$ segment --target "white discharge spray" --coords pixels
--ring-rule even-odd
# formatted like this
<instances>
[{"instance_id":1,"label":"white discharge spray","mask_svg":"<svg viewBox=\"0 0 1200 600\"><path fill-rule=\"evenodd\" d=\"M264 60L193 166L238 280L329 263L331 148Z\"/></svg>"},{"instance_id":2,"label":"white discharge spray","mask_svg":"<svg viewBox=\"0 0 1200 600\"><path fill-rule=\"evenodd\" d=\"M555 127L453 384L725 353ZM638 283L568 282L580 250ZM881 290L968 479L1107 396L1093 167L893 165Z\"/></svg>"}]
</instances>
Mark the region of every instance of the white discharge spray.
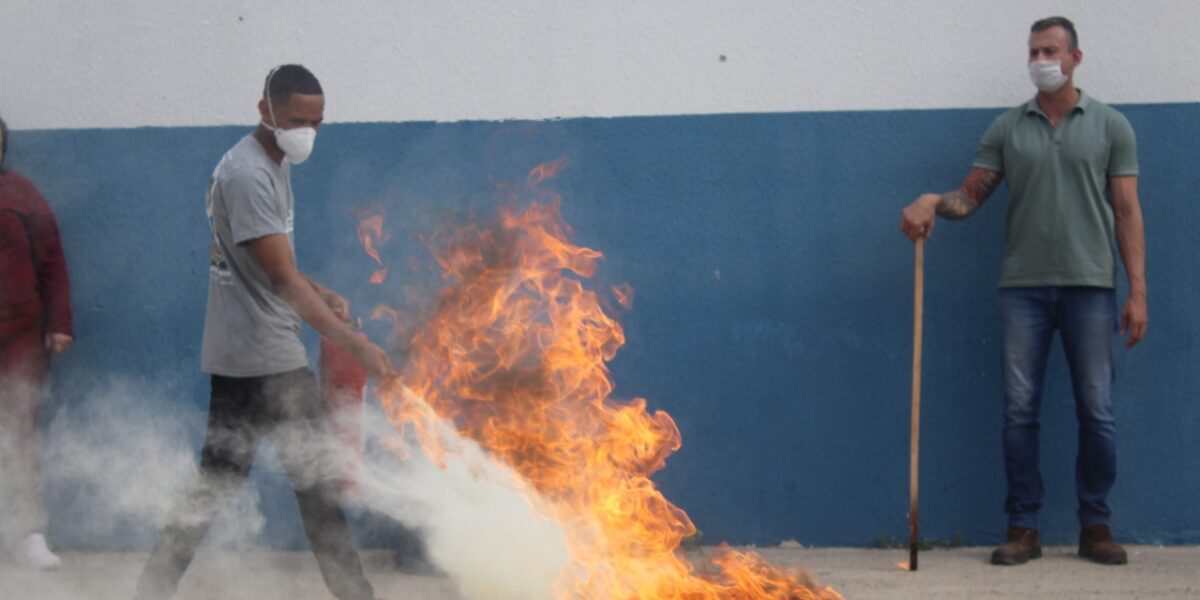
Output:
<instances>
[{"instance_id":1,"label":"white discharge spray","mask_svg":"<svg viewBox=\"0 0 1200 600\"><path fill-rule=\"evenodd\" d=\"M390 425L378 404L368 403L361 414L366 451L343 447L341 457L313 451L310 476L337 474L345 464L356 462L355 492L342 501L347 510L379 513L422 533L429 559L452 578L463 600L553 600L555 584L568 558L561 528L535 512L515 475L445 424L438 432L446 447L455 449L440 467ZM56 513L72 515L68 531L73 544L150 544L177 504L187 500L186 486L195 478L198 447L205 417L201 410L177 402L182 393L169 385L129 379L110 379L91 391L86 402L64 408L54 416L43 439L45 488ZM252 582L236 555L258 543L266 522L254 478L249 478L231 504L224 506L197 557L208 565L205 571L231 574L194 583L231 598L250 589L278 589L288 586L289 572L254 572ZM256 464L274 477L287 477L267 443ZM93 589L66 590L46 600L79 600L96 597ZM21 580L0 584L0 596L23 591ZM113 593L132 591L137 572L130 572L128 584Z\"/></svg>"},{"instance_id":2,"label":"white discharge spray","mask_svg":"<svg viewBox=\"0 0 1200 600\"><path fill-rule=\"evenodd\" d=\"M465 600L553 600L555 583L567 561L567 549L560 526L538 515L521 489L523 485L511 470L490 458L475 442L461 437L444 422L437 432L445 446L456 451L447 455L441 468L398 436L380 412L367 412L368 440L375 440L376 449L367 453L357 481L362 491L357 501L373 511L382 513L406 524L416 526L424 532L430 559L454 580Z\"/></svg>"}]
</instances>

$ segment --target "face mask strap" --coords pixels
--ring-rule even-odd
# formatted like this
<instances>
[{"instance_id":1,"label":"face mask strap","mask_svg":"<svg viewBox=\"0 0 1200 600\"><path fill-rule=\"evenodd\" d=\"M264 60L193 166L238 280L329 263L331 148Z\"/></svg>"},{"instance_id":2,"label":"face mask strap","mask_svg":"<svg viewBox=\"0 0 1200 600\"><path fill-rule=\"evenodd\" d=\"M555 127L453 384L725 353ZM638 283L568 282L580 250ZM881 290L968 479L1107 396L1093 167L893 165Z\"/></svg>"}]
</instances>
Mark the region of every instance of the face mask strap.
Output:
<instances>
[{"instance_id":1,"label":"face mask strap","mask_svg":"<svg viewBox=\"0 0 1200 600\"><path fill-rule=\"evenodd\" d=\"M269 87L273 77L280 67L273 68L269 74L264 89L264 94L266 97L268 104L269 111L272 121L272 130L279 130L279 125L273 111L273 104L271 98L270 87Z\"/></svg>"}]
</instances>

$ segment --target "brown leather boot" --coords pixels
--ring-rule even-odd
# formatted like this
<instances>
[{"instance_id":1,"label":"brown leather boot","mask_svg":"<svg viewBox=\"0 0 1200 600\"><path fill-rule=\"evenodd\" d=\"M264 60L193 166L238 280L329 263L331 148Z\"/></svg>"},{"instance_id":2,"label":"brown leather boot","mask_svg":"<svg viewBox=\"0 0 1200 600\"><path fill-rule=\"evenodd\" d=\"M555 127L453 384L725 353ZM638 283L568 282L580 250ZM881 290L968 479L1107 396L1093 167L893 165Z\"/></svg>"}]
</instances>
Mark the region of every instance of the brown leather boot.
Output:
<instances>
[{"instance_id":1,"label":"brown leather boot","mask_svg":"<svg viewBox=\"0 0 1200 600\"><path fill-rule=\"evenodd\" d=\"M1080 535L1079 552L1080 556L1097 563L1108 565L1119 565L1127 563L1127 554L1124 548L1113 540L1109 527L1106 523L1083 528Z\"/></svg>"},{"instance_id":2,"label":"brown leather boot","mask_svg":"<svg viewBox=\"0 0 1200 600\"><path fill-rule=\"evenodd\" d=\"M1040 558L1042 554L1038 530L1016 526L1010 526L1007 531L1006 543L995 549L991 558L991 563L997 565L1017 565L1026 563L1030 559Z\"/></svg>"}]
</instances>

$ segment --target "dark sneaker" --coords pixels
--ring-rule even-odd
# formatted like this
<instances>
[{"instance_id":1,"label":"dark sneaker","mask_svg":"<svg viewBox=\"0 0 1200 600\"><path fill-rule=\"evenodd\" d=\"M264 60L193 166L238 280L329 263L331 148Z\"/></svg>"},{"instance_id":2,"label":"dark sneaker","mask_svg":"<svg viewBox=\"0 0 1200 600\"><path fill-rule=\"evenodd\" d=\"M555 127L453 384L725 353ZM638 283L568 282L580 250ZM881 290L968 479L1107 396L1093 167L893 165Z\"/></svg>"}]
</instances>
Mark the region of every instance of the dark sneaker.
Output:
<instances>
[{"instance_id":1,"label":"dark sneaker","mask_svg":"<svg viewBox=\"0 0 1200 600\"><path fill-rule=\"evenodd\" d=\"M1042 557L1042 550L1040 544L1040 537L1037 530L1024 527L1012 526L1007 530L1006 543L995 549L991 558L991 563L997 565L1017 565L1026 563L1031 559L1036 559Z\"/></svg>"},{"instance_id":2,"label":"dark sneaker","mask_svg":"<svg viewBox=\"0 0 1200 600\"><path fill-rule=\"evenodd\" d=\"M1083 528L1080 535L1079 555L1094 562L1107 565L1119 565L1127 563L1127 554L1124 548L1113 540L1109 527L1106 523Z\"/></svg>"}]
</instances>

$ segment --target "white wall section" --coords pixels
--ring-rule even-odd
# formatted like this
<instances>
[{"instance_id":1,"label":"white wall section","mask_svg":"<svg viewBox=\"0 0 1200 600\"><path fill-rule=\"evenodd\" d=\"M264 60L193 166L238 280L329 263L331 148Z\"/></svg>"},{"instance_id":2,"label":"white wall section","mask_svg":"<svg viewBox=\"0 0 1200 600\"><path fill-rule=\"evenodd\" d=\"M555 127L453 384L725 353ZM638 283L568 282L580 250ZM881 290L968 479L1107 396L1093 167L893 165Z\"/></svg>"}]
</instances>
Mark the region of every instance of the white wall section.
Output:
<instances>
[{"instance_id":1,"label":"white wall section","mask_svg":"<svg viewBox=\"0 0 1200 600\"><path fill-rule=\"evenodd\" d=\"M0 0L0 113L17 129L237 124L254 122L257 94L269 67L286 61L307 64L323 82L328 100L327 119L337 122L489 119L1006 106L1032 95L1024 64L1028 27L1035 19L1060 13L1076 21L1085 57L1076 81L1091 94L1110 103L1197 102L1200 98L1200 34L1200 2L1193 0L1015 0L980 2L966 0L754 1L591 1L511 0L500 2L367 0L337 3L318 0L167 2L160 0Z\"/></svg>"}]
</instances>

